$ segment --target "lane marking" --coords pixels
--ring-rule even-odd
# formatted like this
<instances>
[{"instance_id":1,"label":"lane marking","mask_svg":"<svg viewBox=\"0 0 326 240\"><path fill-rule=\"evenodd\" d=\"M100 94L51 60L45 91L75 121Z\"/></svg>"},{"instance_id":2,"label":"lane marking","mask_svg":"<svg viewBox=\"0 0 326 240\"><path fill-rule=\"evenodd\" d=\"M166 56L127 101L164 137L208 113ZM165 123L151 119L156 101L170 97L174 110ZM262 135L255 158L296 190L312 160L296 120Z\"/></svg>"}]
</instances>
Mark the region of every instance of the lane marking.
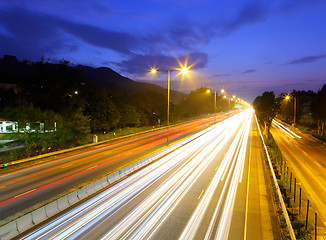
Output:
<instances>
[{"instance_id":1,"label":"lane marking","mask_svg":"<svg viewBox=\"0 0 326 240\"><path fill-rule=\"evenodd\" d=\"M15 196L14 198L18 198L22 196L26 195L36 190L37 189L34 189L30 190L26 192Z\"/></svg>"},{"instance_id":2,"label":"lane marking","mask_svg":"<svg viewBox=\"0 0 326 240\"><path fill-rule=\"evenodd\" d=\"M60 168L65 168L70 166L74 164L70 164L62 167Z\"/></svg>"},{"instance_id":3,"label":"lane marking","mask_svg":"<svg viewBox=\"0 0 326 240\"><path fill-rule=\"evenodd\" d=\"M199 200L204 192L204 191L203 189L200 195L199 194L198 200Z\"/></svg>"},{"instance_id":4,"label":"lane marking","mask_svg":"<svg viewBox=\"0 0 326 240\"><path fill-rule=\"evenodd\" d=\"M86 169L86 170L90 170L95 168L99 165L97 165L92 167Z\"/></svg>"},{"instance_id":5,"label":"lane marking","mask_svg":"<svg viewBox=\"0 0 326 240\"><path fill-rule=\"evenodd\" d=\"M248 210L249 194L249 186L250 170L250 164L251 160L250 162L252 156L250 155L252 155L251 151L252 147L252 139L251 137L249 151L249 156L248 171L247 186L246 203L245 219L244 232L244 240L246 240L247 230L247 226Z\"/></svg>"}]
</instances>

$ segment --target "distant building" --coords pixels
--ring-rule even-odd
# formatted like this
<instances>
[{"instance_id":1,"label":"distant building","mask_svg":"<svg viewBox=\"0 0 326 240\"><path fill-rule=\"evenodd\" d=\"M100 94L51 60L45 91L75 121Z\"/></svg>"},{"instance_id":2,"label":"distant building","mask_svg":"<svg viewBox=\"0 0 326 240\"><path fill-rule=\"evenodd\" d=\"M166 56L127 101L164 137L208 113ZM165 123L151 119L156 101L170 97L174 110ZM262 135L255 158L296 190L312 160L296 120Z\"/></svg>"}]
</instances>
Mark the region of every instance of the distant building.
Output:
<instances>
[{"instance_id":1,"label":"distant building","mask_svg":"<svg viewBox=\"0 0 326 240\"><path fill-rule=\"evenodd\" d=\"M28 123L27 122L25 126L19 126L19 124L18 122L2 120L0 118L0 133L13 133L22 132L20 133L27 132L37 132L41 133L48 132L52 132L56 131L56 122L54 122L53 127L53 129L49 129L45 130L45 128L44 123L39 122L38 124L39 124L37 128L36 127L32 128L30 124Z\"/></svg>"}]
</instances>

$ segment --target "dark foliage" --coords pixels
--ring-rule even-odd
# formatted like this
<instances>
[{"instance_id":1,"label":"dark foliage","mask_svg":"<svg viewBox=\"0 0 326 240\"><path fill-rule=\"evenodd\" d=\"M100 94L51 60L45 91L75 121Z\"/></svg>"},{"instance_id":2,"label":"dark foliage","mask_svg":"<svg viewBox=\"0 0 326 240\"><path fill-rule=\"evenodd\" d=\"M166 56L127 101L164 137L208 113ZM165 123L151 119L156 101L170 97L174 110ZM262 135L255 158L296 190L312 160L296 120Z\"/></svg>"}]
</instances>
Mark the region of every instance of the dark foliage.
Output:
<instances>
[{"instance_id":1,"label":"dark foliage","mask_svg":"<svg viewBox=\"0 0 326 240\"><path fill-rule=\"evenodd\" d=\"M263 123L265 122L268 126L270 126L273 119L278 111L279 107L279 105L276 100L274 92L265 92L260 96L256 97L253 103L254 108L258 119Z\"/></svg>"}]
</instances>

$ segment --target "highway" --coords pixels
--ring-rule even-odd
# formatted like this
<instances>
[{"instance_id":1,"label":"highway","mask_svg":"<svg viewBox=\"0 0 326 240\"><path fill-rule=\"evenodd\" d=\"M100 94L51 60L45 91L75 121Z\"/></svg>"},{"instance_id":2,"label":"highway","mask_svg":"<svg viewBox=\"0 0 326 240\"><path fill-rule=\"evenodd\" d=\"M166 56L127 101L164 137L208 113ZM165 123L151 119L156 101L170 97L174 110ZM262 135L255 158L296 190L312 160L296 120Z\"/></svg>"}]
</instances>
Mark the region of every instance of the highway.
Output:
<instances>
[{"instance_id":1,"label":"highway","mask_svg":"<svg viewBox=\"0 0 326 240\"><path fill-rule=\"evenodd\" d=\"M279 239L279 230L276 223L275 211L271 195L270 182L262 154L262 148L253 110L248 109L193 135L187 143L151 164L56 219L24 237L24 239Z\"/></svg>"},{"instance_id":2,"label":"highway","mask_svg":"<svg viewBox=\"0 0 326 240\"><path fill-rule=\"evenodd\" d=\"M46 201L57 195L91 181L110 174L140 159L156 150L166 146L166 129L160 130L102 144L93 147L46 159L43 162L30 166L0 174L0 220L4 219L33 206L41 202ZM178 140L205 128L209 125L215 122L215 117L208 118L199 120L176 126L170 127L170 142ZM220 121L228 116L228 113L218 114L216 120Z\"/></svg>"},{"instance_id":3,"label":"highway","mask_svg":"<svg viewBox=\"0 0 326 240\"><path fill-rule=\"evenodd\" d=\"M294 131L297 135L293 135L293 127L285 126L282 123L273 121L273 123L271 132L284 158L290 167L297 179L297 181L300 185L305 193L309 195L310 202L317 211L318 213L318 227L319 225L318 235L323 236L326 240L326 146L320 142L314 139L309 135L298 131Z\"/></svg>"}]
</instances>

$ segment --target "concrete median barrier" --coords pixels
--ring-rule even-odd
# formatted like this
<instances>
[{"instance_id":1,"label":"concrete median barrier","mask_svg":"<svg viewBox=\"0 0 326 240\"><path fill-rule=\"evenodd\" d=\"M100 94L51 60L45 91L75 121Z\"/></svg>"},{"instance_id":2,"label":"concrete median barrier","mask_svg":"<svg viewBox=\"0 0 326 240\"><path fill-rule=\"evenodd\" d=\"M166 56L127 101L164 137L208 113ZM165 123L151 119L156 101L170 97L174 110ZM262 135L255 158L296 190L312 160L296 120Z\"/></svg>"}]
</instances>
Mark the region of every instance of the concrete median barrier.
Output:
<instances>
[{"instance_id":1,"label":"concrete median barrier","mask_svg":"<svg viewBox=\"0 0 326 240\"><path fill-rule=\"evenodd\" d=\"M134 170L135 171L140 168L140 164L135 163L133 164L132 165L132 166Z\"/></svg>"},{"instance_id":2,"label":"concrete median barrier","mask_svg":"<svg viewBox=\"0 0 326 240\"><path fill-rule=\"evenodd\" d=\"M57 200L56 199L57 205L59 210L62 211L68 208L69 206L70 208L70 205L68 201L68 196L65 196L61 198Z\"/></svg>"},{"instance_id":3,"label":"concrete median barrier","mask_svg":"<svg viewBox=\"0 0 326 240\"><path fill-rule=\"evenodd\" d=\"M107 179L108 179L109 184L112 184L114 181L115 175L118 173L112 173L114 174L110 174Z\"/></svg>"},{"instance_id":4,"label":"concrete median barrier","mask_svg":"<svg viewBox=\"0 0 326 240\"><path fill-rule=\"evenodd\" d=\"M128 166L125 168L125 174L127 175L133 172L134 170L132 165Z\"/></svg>"},{"instance_id":5,"label":"concrete median barrier","mask_svg":"<svg viewBox=\"0 0 326 240\"><path fill-rule=\"evenodd\" d=\"M157 153L154 157L148 157L137 162L105 177L78 190L60 198L44 206L37 209L31 213L25 215L4 225L0 227L0 240L12 239L20 234L33 227L37 225L60 212L66 210L66 209L100 190L109 185L114 183L129 174L153 161L155 159L159 157Z\"/></svg>"},{"instance_id":6,"label":"concrete median barrier","mask_svg":"<svg viewBox=\"0 0 326 240\"><path fill-rule=\"evenodd\" d=\"M34 224L32 220L32 216L30 212L29 214L27 214L21 217L16 220L17 225L17 229L19 233L22 233L35 226L34 225Z\"/></svg>"},{"instance_id":7,"label":"concrete median barrier","mask_svg":"<svg viewBox=\"0 0 326 240\"><path fill-rule=\"evenodd\" d=\"M51 217L60 212L60 209L58 208L57 201L55 201L50 203L46 205L45 206L45 211L47 216L50 217Z\"/></svg>"},{"instance_id":8,"label":"concrete median barrier","mask_svg":"<svg viewBox=\"0 0 326 240\"><path fill-rule=\"evenodd\" d=\"M0 227L0 239L3 240L8 240L14 238L14 237L19 235L18 228L17 230L17 225L16 221L13 221L5 225Z\"/></svg>"},{"instance_id":9,"label":"concrete median barrier","mask_svg":"<svg viewBox=\"0 0 326 240\"><path fill-rule=\"evenodd\" d=\"M110 183L114 183L119 177L119 172L114 172L116 173L111 174L110 179Z\"/></svg>"},{"instance_id":10,"label":"concrete median barrier","mask_svg":"<svg viewBox=\"0 0 326 240\"><path fill-rule=\"evenodd\" d=\"M45 207L42 207L36 210L31 213L32 215L32 219L34 224L36 225L46 220L47 219L46 210L45 212Z\"/></svg>"},{"instance_id":11,"label":"concrete median barrier","mask_svg":"<svg viewBox=\"0 0 326 240\"><path fill-rule=\"evenodd\" d=\"M85 186L84 188L82 188L78 190L77 189L77 193L79 200L81 200L89 196L87 193L87 190Z\"/></svg>"},{"instance_id":12,"label":"concrete median barrier","mask_svg":"<svg viewBox=\"0 0 326 240\"><path fill-rule=\"evenodd\" d=\"M109 177L105 177L101 179L101 183L103 188L109 185L108 178Z\"/></svg>"},{"instance_id":13,"label":"concrete median barrier","mask_svg":"<svg viewBox=\"0 0 326 240\"><path fill-rule=\"evenodd\" d=\"M88 185L87 184L86 190L87 188L87 194L90 195L91 195L96 192L95 188L93 183Z\"/></svg>"},{"instance_id":14,"label":"concrete median barrier","mask_svg":"<svg viewBox=\"0 0 326 240\"><path fill-rule=\"evenodd\" d=\"M73 192L68 195L68 201L70 205L72 205L76 204L79 200L77 193L77 191Z\"/></svg>"},{"instance_id":15,"label":"concrete median barrier","mask_svg":"<svg viewBox=\"0 0 326 240\"><path fill-rule=\"evenodd\" d=\"M96 191L100 191L103 187L102 186L102 182L103 181L99 180L95 182L94 183L94 187Z\"/></svg>"}]
</instances>

